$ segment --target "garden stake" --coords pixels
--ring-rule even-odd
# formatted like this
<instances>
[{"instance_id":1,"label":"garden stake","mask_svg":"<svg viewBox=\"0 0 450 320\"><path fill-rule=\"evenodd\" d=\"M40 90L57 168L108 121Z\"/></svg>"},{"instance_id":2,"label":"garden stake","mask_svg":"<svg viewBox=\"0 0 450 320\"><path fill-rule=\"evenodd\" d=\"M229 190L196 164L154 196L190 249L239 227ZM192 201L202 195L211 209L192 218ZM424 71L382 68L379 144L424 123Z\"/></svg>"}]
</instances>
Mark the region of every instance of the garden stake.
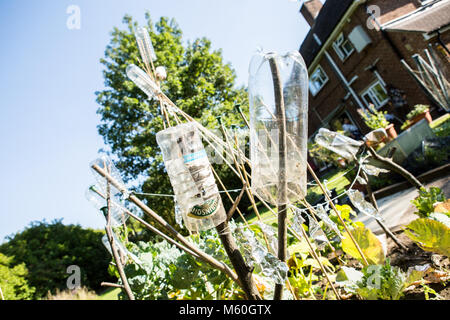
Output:
<instances>
[{"instance_id":1,"label":"garden stake","mask_svg":"<svg viewBox=\"0 0 450 320\"><path fill-rule=\"evenodd\" d=\"M96 164L93 164L92 167L95 171L105 178L124 195L125 195L127 199L136 205L146 214L156 222L160 225L174 237L184 245L189 248L197 254L201 260L209 264L215 268L222 271L226 274L233 280L238 283L238 279L236 274L225 264L219 261L200 250L189 242L179 233L167 222L161 217L146 205L138 198L135 195L131 194L110 175Z\"/></svg>"},{"instance_id":2,"label":"garden stake","mask_svg":"<svg viewBox=\"0 0 450 320\"><path fill-rule=\"evenodd\" d=\"M277 121L279 134L278 171L279 177L278 186L279 190L278 205L278 259L286 263L287 255L287 182L286 178L287 162L286 146L287 148L286 118L282 84L280 79L280 75L277 63L275 58L271 57L269 60L273 82ZM282 300L283 285L277 283L275 286L274 300Z\"/></svg>"},{"instance_id":3,"label":"garden stake","mask_svg":"<svg viewBox=\"0 0 450 320\"><path fill-rule=\"evenodd\" d=\"M235 242L234 238L231 233L228 221L226 221L216 227L216 229L229 258L238 276L239 282L241 287L245 293L248 300L262 300L258 290L254 282L252 274L253 272L253 267L248 266L245 261Z\"/></svg>"},{"instance_id":4,"label":"garden stake","mask_svg":"<svg viewBox=\"0 0 450 320\"><path fill-rule=\"evenodd\" d=\"M366 258L359 245L354 238L345 222L342 218L339 212L335 206L333 202L320 181L314 171L309 164L308 162L307 164L308 170L311 174L316 182L319 186L325 196L341 222L343 225L347 233L354 244L357 250L361 256L364 265L367 266L369 265Z\"/></svg>"},{"instance_id":5,"label":"garden stake","mask_svg":"<svg viewBox=\"0 0 450 320\"><path fill-rule=\"evenodd\" d=\"M249 125L248 121L242 110L239 106L236 106L237 109L249 129L250 128ZM334 248L329 241L327 237L327 242L331 249L334 253L337 260L340 266L341 265L342 267L342 264ZM274 214L276 214L264 200L260 199L261 202ZM271 113L273 118L275 117L266 106L266 110L270 113ZM308 203L307 203L306 199L303 199L308 206L310 204ZM310 205L309 207L310 211L312 209ZM268 135L269 139L271 139L270 135ZM314 213L313 216L314 218Z\"/></svg>"},{"instance_id":6,"label":"garden stake","mask_svg":"<svg viewBox=\"0 0 450 320\"><path fill-rule=\"evenodd\" d=\"M223 190L228 197L231 202L234 202L232 197L231 196L227 191L225 186L224 185L222 181L214 169L212 165L211 164L211 168L214 175L216 179L217 179ZM244 223L249 227L248 223L247 221L238 207L236 207L236 210L239 214Z\"/></svg>"},{"instance_id":7,"label":"garden stake","mask_svg":"<svg viewBox=\"0 0 450 320\"><path fill-rule=\"evenodd\" d=\"M135 298L130 287L124 271L122 263L119 257L118 252L114 244L114 239L112 233L111 227L110 212L111 203L110 194L110 184L106 179L107 195L107 219L106 232L111 248L118 272L123 284L123 290L127 295L130 300L135 300ZM110 171L110 169L107 170Z\"/></svg>"},{"instance_id":8,"label":"garden stake","mask_svg":"<svg viewBox=\"0 0 450 320\"><path fill-rule=\"evenodd\" d=\"M250 183L246 174L245 165L243 162L241 157L239 158L240 166L239 166L236 161L237 168L240 174L239 176L241 179L246 191L248 197L251 202L252 206L253 209L259 221L262 222L262 219L260 215L252 192L251 191L250 187ZM262 232L268 251L271 252L269 242L265 233L266 232ZM238 142L236 134L235 133L234 138L237 149L238 146Z\"/></svg>"},{"instance_id":9,"label":"garden stake","mask_svg":"<svg viewBox=\"0 0 450 320\"><path fill-rule=\"evenodd\" d=\"M303 201L305 205L308 209L315 221L318 222L317 218L316 217L316 212L305 198ZM336 259L340 266L342 266L342 262L341 262L339 257L335 249L332 245L327 236L326 238L327 241L326 241L328 245L332 251ZM326 234L325 235L326 237Z\"/></svg>"},{"instance_id":10,"label":"garden stake","mask_svg":"<svg viewBox=\"0 0 450 320\"><path fill-rule=\"evenodd\" d=\"M177 242L173 239L148 223L142 219L132 213L132 212L125 208L122 208L125 213L136 220L148 229L153 232L162 237L169 242L176 246L180 249L193 256L196 258L200 258L196 253L182 245ZM93 191L103 198L106 199L104 195L94 188Z\"/></svg>"},{"instance_id":11,"label":"garden stake","mask_svg":"<svg viewBox=\"0 0 450 320\"><path fill-rule=\"evenodd\" d=\"M2 289L1 288L0 286L0 295L3 301L4 300L5 300Z\"/></svg>"},{"instance_id":12,"label":"garden stake","mask_svg":"<svg viewBox=\"0 0 450 320\"><path fill-rule=\"evenodd\" d=\"M245 188L246 186L244 185L239 195L234 201L232 206L228 212L227 215L227 220L229 221L232 217L238 206L245 192Z\"/></svg>"},{"instance_id":13,"label":"garden stake","mask_svg":"<svg viewBox=\"0 0 450 320\"><path fill-rule=\"evenodd\" d=\"M247 120L240 107L238 106L237 105L237 109L247 126L249 127L249 124ZM317 256L313 249L308 240L308 244L310 245L310 249L315 253L312 253L313 257L316 259L320 266L321 265L322 265L318 257ZM327 237L327 241L329 245L333 252L334 252L339 264L341 265L341 263L333 247ZM271 214L277 215L269 205L262 199L259 200L273 213ZM323 267L324 266L322 266L322 270L325 274L327 278L328 281L336 293L337 292L330 280ZM291 228L287 227L288 230L295 236L294 232ZM300 241L301 241L297 234L296 238ZM337 294L338 300L341 297ZM269 134L269 139L271 139Z\"/></svg>"},{"instance_id":14,"label":"garden stake","mask_svg":"<svg viewBox=\"0 0 450 320\"><path fill-rule=\"evenodd\" d=\"M307 237L306 232L304 235L307 240L308 245L310 249L310 251L314 259L318 262L318 263L320 267L321 263L319 259L312 246ZM292 229L292 227L287 226L287 229L297 240L302 241L300 236ZM277 215L273 210L264 200L260 199L260 200L272 214L276 216ZM333 288L333 285L330 280L325 271L326 276L327 280ZM321 270L323 271L326 269L324 268ZM304 232L303 227L302 230Z\"/></svg>"},{"instance_id":15,"label":"garden stake","mask_svg":"<svg viewBox=\"0 0 450 320\"><path fill-rule=\"evenodd\" d=\"M338 300L342 300L338 292L334 286L318 256L317 255L304 229L300 225L300 227L303 237L306 241L310 249L310 251L314 258L318 263L320 267L328 282L332 288ZM289 228L289 231L300 241L301 241L301 237L291 228Z\"/></svg>"},{"instance_id":16,"label":"garden stake","mask_svg":"<svg viewBox=\"0 0 450 320\"><path fill-rule=\"evenodd\" d=\"M178 233L175 229L162 218L154 212L134 195L130 195L124 187L119 184L106 172L96 164L92 164L92 168L107 179L109 183L113 184L122 194L126 194L128 199L136 205L173 235L181 242L185 245L191 247L204 261L209 263L216 268L226 273L232 279L238 283L244 291L248 299L255 300L261 300L259 293L253 281L252 273L253 269L250 269L246 264L229 230L228 222L226 221L216 227L219 234L220 238L238 276L225 264L219 262L193 246L189 245L185 238Z\"/></svg>"}]
</instances>

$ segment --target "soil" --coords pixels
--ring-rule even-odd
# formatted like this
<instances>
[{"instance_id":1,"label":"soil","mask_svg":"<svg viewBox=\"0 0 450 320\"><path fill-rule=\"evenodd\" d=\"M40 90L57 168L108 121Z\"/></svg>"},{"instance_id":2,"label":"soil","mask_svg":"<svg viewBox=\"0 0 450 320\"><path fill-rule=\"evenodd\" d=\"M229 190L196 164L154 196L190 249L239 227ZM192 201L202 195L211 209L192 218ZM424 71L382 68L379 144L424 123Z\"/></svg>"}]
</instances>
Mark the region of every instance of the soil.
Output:
<instances>
[{"instance_id":1,"label":"soil","mask_svg":"<svg viewBox=\"0 0 450 320\"><path fill-rule=\"evenodd\" d=\"M391 265L399 267L406 272L409 267L420 266L428 264L435 270L449 270L450 266L450 259L444 256L424 251L400 231L395 234L398 238L409 250L405 251L401 250L389 237L387 244L388 246L388 253L387 257L390 259ZM431 283L427 285L438 293L444 300L450 300L450 286L442 283ZM403 299L410 300L425 300L425 295L422 287L418 286L417 288L407 292Z\"/></svg>"}]
</instances>

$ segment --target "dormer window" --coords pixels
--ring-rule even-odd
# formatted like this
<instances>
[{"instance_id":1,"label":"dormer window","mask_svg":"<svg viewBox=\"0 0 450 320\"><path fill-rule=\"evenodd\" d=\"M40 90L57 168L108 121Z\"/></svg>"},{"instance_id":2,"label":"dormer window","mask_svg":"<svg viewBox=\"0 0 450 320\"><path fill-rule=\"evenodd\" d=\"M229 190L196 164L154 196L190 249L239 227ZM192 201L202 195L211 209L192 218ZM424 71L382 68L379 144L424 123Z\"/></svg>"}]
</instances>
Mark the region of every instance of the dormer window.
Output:
<instances>
[{"instance_id":1,"label":"dormer window","mask_svg":"<svg viewBox=\"0 0 450 320\"><path fill-rule=\"evenodd\" d=\"M354 48L352 44L348 39L344 37L343 33L340 33L336 40L333 44L334 49L337 54L342 61L346 60L353 52Z\"/></svg>"}]
</instances>

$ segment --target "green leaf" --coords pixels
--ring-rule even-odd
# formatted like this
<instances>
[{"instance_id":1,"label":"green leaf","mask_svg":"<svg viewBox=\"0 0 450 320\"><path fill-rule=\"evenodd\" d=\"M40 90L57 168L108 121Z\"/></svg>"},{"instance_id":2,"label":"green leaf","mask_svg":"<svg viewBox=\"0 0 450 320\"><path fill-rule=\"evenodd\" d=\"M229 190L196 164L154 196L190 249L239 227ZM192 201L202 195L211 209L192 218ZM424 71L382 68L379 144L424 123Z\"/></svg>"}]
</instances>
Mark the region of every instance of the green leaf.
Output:
<instances>
[{"instance_id":1,"label":"green leaf","mask_svg":"<svg viewBox=\"0 0 450 320\"><path fill-rule=\"evenodd\" d=\"M310 252L310 248L306 240L302 239L302 240L288 247L288 252L292 255L294 255L296 253L305 254L309 254ZM313 243L313 248L315 248L315 246Z\"/></svg>"},{"instance_id":2,"label":"green leaf","mask_svg":"<svg viewBox=\"0 0 450 320\"><path fill-rule=\"evenodd\" d=\"M368 229L363 226L358 226L352 230L353 237L358 244L369 263L370 264L383 264L385 260L385 255L383 250L382 245L378 238ZM346 231L343 235L344 237L342 241L342 248L344 252L357 259L362 261L362 258L353 242Z\"/></svg>"},{"instance_id":3,"label":"green leaf","mask_svg":"<svg viewBox=\"0 0 450 320\"><path fill-rule=\"evenodd\" d=\"M316 269L320 269L320 266L316 259L311 258L307 258L303 263L304 266L311 266ZM323 266L327 266L333 270L334 270L334 266L331 264L329 260L324 257L319 257L319 259Z\"/></svg>"},{"instance_id":4,"label":"green leaf","mask_svg":"<svg viewBox=\"0 0 450 320\"><path fill-rule=\"evenodd\" d=\"M414 213L418 215L422 218L427 218L434 210L434 204L438 202L444 202L446 199L441 189L434 187L430 187L429 190L422 188L419 191L419 196L415 199L410 202L419 210Z\"/></svg>"},{"instance_id":5,"label":"green leaf","mask_svg":"<svg viewBox=\"0 0 450 320\"><path fill-rule=\"evenodd\" d=\"M442 223L431 219L425 218L421 218L411 222L405 229L405 233L410 239L418 244L423 250L432 252L444 255L448 257L450 256L450 229Z\"/></svg>"}]
</instances>

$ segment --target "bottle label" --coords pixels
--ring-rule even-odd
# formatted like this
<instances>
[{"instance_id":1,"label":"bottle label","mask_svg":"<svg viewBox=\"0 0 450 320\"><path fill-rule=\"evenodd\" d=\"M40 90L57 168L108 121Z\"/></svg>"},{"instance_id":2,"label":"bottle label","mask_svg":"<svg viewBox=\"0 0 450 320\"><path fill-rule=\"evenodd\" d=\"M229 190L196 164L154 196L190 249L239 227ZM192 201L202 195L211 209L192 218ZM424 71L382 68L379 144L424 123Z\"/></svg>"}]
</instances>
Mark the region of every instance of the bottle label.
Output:
<instances>
[{"instance_id":1,"label":"bottle label","mask_svg":"<svg viewBox=\"0 0 450 320\"><path fill-rule=\"evenodd\" d=\"M202 219L210 217L218 211L220 204L220 200L219 202L220 197L218 194L217 196L207 201L201 205L197 205L192 208L188 215L190 217L198 219Z\"/></svg>"},{"instance_id":2,"label":"bottle label","mask_svg":"<svg viewBox=\"0 0 450 320\"><path fill-rule=\"evenodd\" d=\"M207 156L205 149L201 149L203 150L197 152L188 154L183 156L184 162L184 163L188 163L205 157Z\"/></svg>"}]
</instances>

